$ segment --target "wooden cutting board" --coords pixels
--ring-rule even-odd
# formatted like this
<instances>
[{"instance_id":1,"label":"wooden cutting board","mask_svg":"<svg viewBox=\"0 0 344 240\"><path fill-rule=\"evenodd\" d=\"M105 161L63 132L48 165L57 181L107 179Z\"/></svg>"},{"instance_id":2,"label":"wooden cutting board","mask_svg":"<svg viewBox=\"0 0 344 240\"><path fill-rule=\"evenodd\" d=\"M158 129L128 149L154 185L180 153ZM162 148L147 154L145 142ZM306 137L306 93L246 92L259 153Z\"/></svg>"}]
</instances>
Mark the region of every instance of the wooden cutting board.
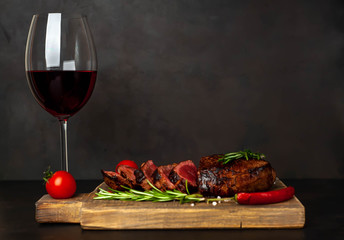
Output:
<instances>
[{"instance_id":1,"label":"wooden cutting board","mask_svg":"<svg viewBox=\"0 0 344 240\"><path fill-rule=\"evenodd\" d=\"M45 195L36 202L36 221L40 223L79 223L83 229L95 229L99 230L116 229L198 229L221 228L300 228L304 227L305 221L305 209L301 202L295 196L290 200L280 203L264 205L240 205L234 202L222 202L215 205L202 202L193 204L187 203L181 204L178 202L139 202L108 200L94 200L95 192L100 187L107 189L106 183L102 183L93 192L89 193L78 194L72 198L60 200L51 198L49 195ZM278 178L272 189L278 189L286 187Z\"/></svg>"}]
</instances>

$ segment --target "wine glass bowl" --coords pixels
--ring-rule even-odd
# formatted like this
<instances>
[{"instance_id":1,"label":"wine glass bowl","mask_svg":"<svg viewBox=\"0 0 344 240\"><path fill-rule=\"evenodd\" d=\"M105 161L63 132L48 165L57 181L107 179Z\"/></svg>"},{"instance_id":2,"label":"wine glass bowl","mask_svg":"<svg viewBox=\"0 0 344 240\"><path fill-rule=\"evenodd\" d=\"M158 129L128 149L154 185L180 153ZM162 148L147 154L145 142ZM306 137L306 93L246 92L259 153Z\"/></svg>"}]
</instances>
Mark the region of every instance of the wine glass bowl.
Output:
<instances>
[{"instance_id":1,"label":"wine glass bowl","mask_svg":"<svg viewBox=\"0 0 344 240\"><path fill-rule=\"evenodd\" d=\"M72 71L52 70L44 71L40 70L38 71L28 71L29 84L36 99L41 106L48 112L60 120L68 119L82 108L90 97L96 80L96 71Z\"/></svg>"},{"instance_id":2,"label":"wine glass bowl","mask_svg":"<svg viewBox=\"0 0 344 240\"><path fill-rule=\"evenodd\" d=\"M28 84L34 97L41 107L59 120L61 128L61 136L62 158L61 165L63 170L68 171L67 128L67 120L81 109L88 101L93 91L95 84L97 72L97 63L96 52L91 33L85 16L77 15L69 15L61 13L49 13L45 14L37 14L33 16L28 36L25 55L25 67Z\"/></svg>"}]
</instances>

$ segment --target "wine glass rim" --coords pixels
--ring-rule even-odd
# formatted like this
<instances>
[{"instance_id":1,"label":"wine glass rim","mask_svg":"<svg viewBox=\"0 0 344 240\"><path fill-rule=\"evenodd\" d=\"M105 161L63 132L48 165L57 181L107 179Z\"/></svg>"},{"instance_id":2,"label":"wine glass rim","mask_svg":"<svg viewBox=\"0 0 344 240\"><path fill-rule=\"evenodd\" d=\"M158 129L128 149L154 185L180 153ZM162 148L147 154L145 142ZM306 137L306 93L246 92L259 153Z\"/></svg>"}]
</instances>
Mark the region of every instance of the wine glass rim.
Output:
<instances>
[{"instance_id":1,"label":"wine glass rim","mask_svg":"<svg viewBox=\"0 0 344 240\"><path fill-rule=\"evenodd\" d=\"M71 19L76 18L76 19L83 18L87 18L87 16L83 14L77 13L72 13L56 12L46 12L42 13L37 13L32 16L35 17L43 17L47 18L49 14L61 14L62 18L67 18Z\"/></svg>"}]
</instances>

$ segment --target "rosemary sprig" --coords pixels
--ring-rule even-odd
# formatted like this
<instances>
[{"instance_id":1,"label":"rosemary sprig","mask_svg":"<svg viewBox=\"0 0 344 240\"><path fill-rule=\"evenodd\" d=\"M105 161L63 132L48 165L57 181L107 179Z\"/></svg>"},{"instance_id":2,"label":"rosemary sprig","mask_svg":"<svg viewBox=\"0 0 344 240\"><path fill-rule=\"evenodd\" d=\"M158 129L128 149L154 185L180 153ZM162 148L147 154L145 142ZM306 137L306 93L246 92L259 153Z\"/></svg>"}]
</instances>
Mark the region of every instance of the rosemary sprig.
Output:
<instances>
[{"instance_id":1,"label":"rosemary sprig","mask_svg":"<svg viewBox=\"0 0 344 240\"><path fill-rule=\"evenodd\" d=\"M243 159L243 158L247 160L252 159L259 159L257 160L264 159L265 157L265 155L260 153L255 153L248 149L245 150L236 152L227 153L222 155L221 156L218 160L220 162L222 162L222 164L226 164L231 161L234 160L239 159Z\"/></svg>"},{"instance_id":2,"label":"rosemary sprig","mask_svg":"<svg viewBox=\"0 0 344 240\"><path fill-rule=\"evenodd\" d=\"M180 203L197 202L205 201L205 198L200 194L190 194L187 185L187 180L186 183L186 188L188 193L183 193L177 190L171 190L161 191L148 181L152 188L151 190L141 191L122 186L127 191L122 191L116 190L109 188L110 192L99 187L99 192L94 193L97 195L94 199L111 199L115 200L136 201L145 201L160 202L175 201L179 201Z\"/></svg>"}]
</instances>

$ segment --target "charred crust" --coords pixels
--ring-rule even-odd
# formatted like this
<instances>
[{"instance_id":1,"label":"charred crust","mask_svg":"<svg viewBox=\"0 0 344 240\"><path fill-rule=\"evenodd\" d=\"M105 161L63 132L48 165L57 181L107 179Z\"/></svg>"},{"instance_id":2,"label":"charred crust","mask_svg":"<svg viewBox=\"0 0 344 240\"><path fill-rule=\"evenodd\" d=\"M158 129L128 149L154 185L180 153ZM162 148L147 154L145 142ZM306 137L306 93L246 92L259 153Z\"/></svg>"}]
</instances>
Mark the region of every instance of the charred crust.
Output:
<instances>
[{"instance_id":1,"label":"charred crust","mask_svg":"<svg viewBox=\"0 0 344 240\"><path fill-rule=\"evenodd\" d=\"M268 166L266 165L261 167L250 169L248 169L248 171L250 174L250 175L254 176L258 176L260 173L261 172Z\"/></svg>"},{"instance_id":2,"label":"charred crust","mask_svg":"<svg viewBox=\"0 0 344 240\"><path fill-rule=\"evenodd\" d=\"M127 176L124 172L120 171L119 170L120 175L124 178L128 177Z\"/></svg>"},{"instance_id":3,"label":"charred crust","mask_svg":"<svg viewBox=\"0 0 344 240\"><path fill-rule=\"evenodd\" d=\"M174 171L172 170L169 175L169 180L174 184L175 184L180 180L180 176Z\"/></svg>"},{"instance_id":4,"label":"charred crust","mask_svg":"<svg viewBox=\"0 0 344 240\"><path fill-rule=\"evenodd\" d=\"M213 171L210 169L208 170L203 170L199 171L198 175L198 179L199 185L198 187L201 193L204 194L208 195L211 194L212 186L217 184L217 178Z\"/></svg>"},{"instance_id":5,"label":"charred crust","mask_svg":"<svg viewBox=\"0 0 344 240\"><path fill-rule=\"evenodd\" d=\"M135 169L134 174L136 178L136 182L139 184L141 184L144 179L146 179L145 175L144 174L141 170L136 170Z\"/></svg>"},{"instance_id":6,"label":"charred crust","mask_svg":"<svg viewBox=\"0 0 344 240\"><path fill-rule=\"evenodd\" d=\"M161 175L159 173L157 168L153 173L152 176L153 181L156 182L154 181L159 181L161 179Z\"/></svg>"}]
</instances>

